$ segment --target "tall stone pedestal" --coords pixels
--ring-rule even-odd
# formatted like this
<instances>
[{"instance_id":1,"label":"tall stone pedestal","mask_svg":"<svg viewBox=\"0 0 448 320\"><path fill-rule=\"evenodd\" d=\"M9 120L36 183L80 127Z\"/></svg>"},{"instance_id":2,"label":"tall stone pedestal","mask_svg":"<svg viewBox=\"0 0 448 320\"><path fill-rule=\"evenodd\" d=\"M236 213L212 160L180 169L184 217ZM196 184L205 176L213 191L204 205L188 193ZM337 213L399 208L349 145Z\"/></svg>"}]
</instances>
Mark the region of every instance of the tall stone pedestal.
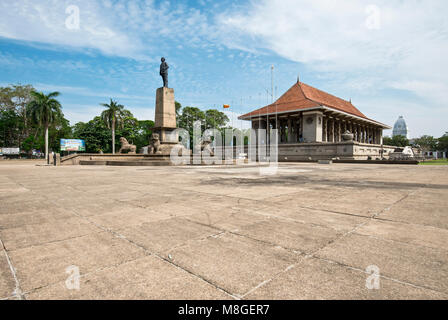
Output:
<instances>
[{"instance_id":1,"label":"tall stone pedestal","mask_svg":"<svg viewBox=\"0 0 448 320\"><path fill-rule=\"evenodd\" d=\"M162 87L157 89L156 94L155 126L154 131L160 134L160 140L161 144L178 144L178 139L177 135L173 132L176 128L176 119L175 104L174 89Z\"/></svg>"},{"instance_id":2,"label":"tall stone pedestal","mask_svg":"<svg viewBox=\"0 0 448 320\"><path fill-rule=\"evenodd\" d=\"M179 145L179 139L177 133L175 132L176 128L176 117L175 104L174 89L162 87L157 89L156 94L156 99L155 122L154 133L159 133L160 147L156 153L160 155L169 156L172 149L177 145Z\"/></svg>"}]
</instances>

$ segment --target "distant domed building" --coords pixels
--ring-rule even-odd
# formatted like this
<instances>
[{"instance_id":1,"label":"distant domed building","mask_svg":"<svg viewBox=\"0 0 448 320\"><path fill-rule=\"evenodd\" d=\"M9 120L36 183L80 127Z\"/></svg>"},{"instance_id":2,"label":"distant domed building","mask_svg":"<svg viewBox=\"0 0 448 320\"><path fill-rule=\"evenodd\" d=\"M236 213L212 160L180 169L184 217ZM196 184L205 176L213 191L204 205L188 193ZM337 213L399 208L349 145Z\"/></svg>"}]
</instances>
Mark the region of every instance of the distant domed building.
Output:
<instances>
[{"instance_id":1,"label":"distant domed building","mask_svg":"<svg viewBox=\"0 0 448 320\"><path fill-rule=\"evenodd\" d=\"M393 130L392 136L397 136L399 135L409 138L409 133L407 125L403 117L404 116L400 116L394 125Z\"/></svg>"}]
</instances>

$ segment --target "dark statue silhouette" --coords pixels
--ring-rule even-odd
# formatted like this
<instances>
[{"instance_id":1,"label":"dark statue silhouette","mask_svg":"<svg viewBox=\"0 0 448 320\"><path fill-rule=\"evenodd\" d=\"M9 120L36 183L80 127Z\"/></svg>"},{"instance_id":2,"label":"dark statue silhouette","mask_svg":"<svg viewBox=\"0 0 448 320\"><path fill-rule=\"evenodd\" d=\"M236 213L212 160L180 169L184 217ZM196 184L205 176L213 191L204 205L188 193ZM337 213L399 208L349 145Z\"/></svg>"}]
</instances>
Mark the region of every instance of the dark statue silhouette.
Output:
<instances>
[{"instance_id":1,"label":"dark statue silhouette","mask_svg":"<svg viewBox=\"0 0 448 320\"><path fill-rule=\"evenodd\" d=\"M168 71L169 67L167 63L165 62L165 58L162 57L161 59L160 72L160 76L162 77L163 81L163 87L164 87L168 88Z\"/></svg>"}]
</instances>

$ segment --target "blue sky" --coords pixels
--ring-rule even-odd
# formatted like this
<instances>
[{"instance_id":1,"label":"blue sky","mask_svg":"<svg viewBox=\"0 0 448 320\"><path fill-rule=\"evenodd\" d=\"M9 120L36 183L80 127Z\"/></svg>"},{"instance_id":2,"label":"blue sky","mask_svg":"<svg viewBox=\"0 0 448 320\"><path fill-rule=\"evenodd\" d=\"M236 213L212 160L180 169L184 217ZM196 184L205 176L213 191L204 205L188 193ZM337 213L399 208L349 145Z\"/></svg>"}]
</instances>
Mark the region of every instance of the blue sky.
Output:
<instances>
[{"instance_id":1,"label":"blue sky","mask_svg":"<svg viewBox=\"0 0 448 320\"><path fill-rule=\"evenodd\" d=\"M270 66L275 65L274 77L277 97L295 83L299 73L301 81L353 102L367 116L390 125L401 115L405 117L413 137L425 134L440 136L447 130L448 106L448 23L445 17L448 7L447 1L374 1L326 0L192 1L56 0L18 0L0 2L0 85L28 83L43 91L60 91L64 114L73 123L89 120L102 111L100 104L114 98L131 110L138 119L154 119L155 90L162 84L158 71L161 56L165 56L170 67L169 83L175 90L176 99L185 106L196 106L204 109L230 103L235 126L243 125L235 117L267 103L266 89L270 90ZM79 10L79 25L76 20L76 10Z\"/></svg>"}]
</instances>

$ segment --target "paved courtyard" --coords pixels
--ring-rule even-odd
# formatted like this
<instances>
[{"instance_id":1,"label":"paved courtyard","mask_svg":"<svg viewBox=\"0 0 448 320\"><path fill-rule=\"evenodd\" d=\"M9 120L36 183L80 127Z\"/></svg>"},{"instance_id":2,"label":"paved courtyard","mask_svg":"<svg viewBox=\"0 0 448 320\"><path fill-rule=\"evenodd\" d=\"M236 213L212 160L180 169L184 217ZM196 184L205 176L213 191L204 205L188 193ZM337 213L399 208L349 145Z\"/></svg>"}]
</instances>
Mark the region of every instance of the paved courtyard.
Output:
<instances>
[{"instance_id":1,"label":"paved courtyard","mask_svg":"<svg viewBox=\"0 0 448 320\"><path fill-rule=\"evenodd\" d=\"M125 167L81 166L51 167L37 166L31 162L0 161L0 298L9 299L337 299L448 299L448 167L344 164L322 165L308 163L294 164L281 164L276 175L261 175L258 167ZM77 269L80 273L79 290L75 286Z\"/></svg>"}]
</instances>

